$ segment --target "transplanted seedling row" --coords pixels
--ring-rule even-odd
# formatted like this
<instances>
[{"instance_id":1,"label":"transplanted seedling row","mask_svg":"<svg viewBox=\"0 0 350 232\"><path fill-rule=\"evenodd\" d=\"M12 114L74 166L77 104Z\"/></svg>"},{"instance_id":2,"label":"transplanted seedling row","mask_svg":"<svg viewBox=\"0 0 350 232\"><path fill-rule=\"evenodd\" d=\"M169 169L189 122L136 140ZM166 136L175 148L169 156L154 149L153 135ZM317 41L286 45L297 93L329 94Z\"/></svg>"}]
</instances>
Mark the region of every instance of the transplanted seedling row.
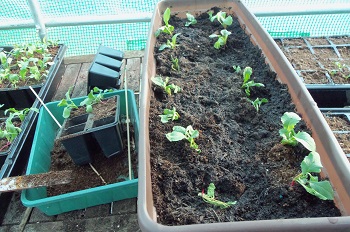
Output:
<instances>
[{"instance_id":1,"label":"transplanted seedling row","mask_svg":"<svg viewBox=\"0 0 350 232\"><path fill-rule=\"evenodd\" d=\"M19 82L26 83L31 80L40 81L44 80L46 78L49 71L49 67L53 65L52 58L53 58L48 49L50 47L54 47L58 46L57 42L48 41L44 40L44 42L41 42L15 45L13 50L8 54L4 52L0 52L0 59L1 63L0 72L0 86L9 88L10 87L16 88Z\"/></svg>"},{"instance_id":2,"label":"transplanted seedling row","mask_svg":"<svg viewBox=\"0 0 350 232\"><path fill-rule=\"evenodd\" d=\"M0 139L5 139L7 140L6 144L1 147L0 148L0 152L5 150L5 149L11 145L11 144L15 139L22 131L21 127L20 126L23 122L26 116L30 111L38 112L40 111L36 108L27 108L20 110L14 108L10 108L6 110L5 110L4 114L7 115L9 112L9 116L7 117L5 121L0 123ZM1 108L4 105L0 105Z\"/></svg>"},{"instance_id":3,"label":"transplanted seedling row","mask_svg":"<svg viewBox=\"0 0 350 232\"><path fill-rule=\"evenodd\" d=\"M308 133L304 132L294 133L294 127L301 119L294 113L286 113L282 117L283 129L279 130L282 137L282 144L295 146L298 142L304 145L311 153L306 156L301 164L301 173L294 177L292 181L298 183L304 187L310 194L314 195L323 200L328 200L333 199L333 191L329 181L319 181L317 176L315 176L311 173L320 173L322 166L319 155L316 151L316 146L314 141ZM253 71L251 67L247 67L242 71L239 66L233 66L235 73L243 73L243 82L241 88L243 89L247 99L251 103L258 113L261 105L269 101L265 98L250 99L252 88L260 88L266 86L262 83L258 83L251 79ZM172 132L165 134L166 138L172 142L184 140L188 141L191 148L199 153L201 151L195 141L199 136L199 131L193 129L192 124L186 127L175 125ZM224 48L227 42L228 36L232 33L226 30L232 23L232 17L221 11L214 15L211 10L209 13L209 20L213 23L216 19L223 27L219 34L213 34L208 37L213 38L218 38L214 45L216 49ZM158 29L155 35L159 36L161 32L170 35L172 39L168 39L166 43L161 45L158 49L161 51L165 49L174 49L178 46L177 39L180 33L174 34L175 28L169 24L170 16L170 10L168 7L163 15L164 25ZM206 202L224 209L236 204L236 201L223 202L215 198L214 192L215 188L214 183L210 183L205 194L204 188L198 195ZM157 88L161 88L169 97L182 91L182 88L172 83L168 77L163 78L159 76L150 78ZM159 115L161 123L173 123L180 118L180 114L176 110L174 106L172 109L164 109L163 114ZM191 13L186 14L188 20L185 24L186 27L192 26L197 27L197 21ZM178 58L171 56L171 69L175 71L179 71L180 67L178 62Z\"/></svg>"}]
</instances>

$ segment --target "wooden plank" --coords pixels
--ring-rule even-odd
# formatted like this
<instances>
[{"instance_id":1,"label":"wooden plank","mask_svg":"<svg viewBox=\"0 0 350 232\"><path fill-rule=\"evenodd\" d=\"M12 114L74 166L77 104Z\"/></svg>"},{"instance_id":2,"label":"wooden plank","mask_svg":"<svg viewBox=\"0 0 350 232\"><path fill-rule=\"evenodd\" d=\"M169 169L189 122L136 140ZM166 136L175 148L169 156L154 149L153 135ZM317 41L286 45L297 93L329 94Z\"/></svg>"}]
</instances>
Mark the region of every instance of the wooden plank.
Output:
<instances>
[{"instance_id":1,"label":"wooden plank","mask_svg":"<svg viewBox=\"0 0 350 232\"><path fill-rule=\"evenodd\" d=\"M95 54L92 54L88 55L83 55L75 56L65 57L64 60L64 64L68 65L71 64L87 63L91 63L94 60Z\"/></svg>"},{"instance_id":2,"label":"wooden plank","mask_svg":"<svg viewBox=\"0 0 350 232\"><path fill-rule=\"evenodd\" d=\"M141 59L139 58L132 58L126 60L127 68L125 71L126 71L126 77L128 82L127 84L127 88L132 90L136 93L138 93L140 88L140 73ZM121 87L124 88L124 85Z\"/></svg>"},{"instance_id":3,"label":"wooden plank","mask_svg":"<svg viewBox=\"0 0 350 232\"><path fill-rule=\"evenodd\" d=\"M79 64L73 64L67 65L66 69L62 78L60 85L59 85L53 98L52 101L60 100L60 99L64 98L65 93L68 91L69 87L74 85L76 81L77 77L81 67L81 66L80 62Z\"/></svg>"},{"instance_id":4,"label":"wooden plank","mask_svg":"<svg viewBox=\"0 0 350 232\"><path fill-rule=\"evenodd\" d=\"M143 57L144 55L144 51L134 50L127 50L129 51L124 51L124 57L125 59L134 58Z\"/></svg>"},{"instance_id":5,"label":"wooden plank","mask_svg":"<svg viewBox=\"0 0 350 232\"><path fill-rule=\"evenodd\" d=\"M76 97L85 96L87 95L87 88L88 72L91 65L91 63L83 63L79 72L72 95L72 97Z\"/></svg>"}]
</instances>

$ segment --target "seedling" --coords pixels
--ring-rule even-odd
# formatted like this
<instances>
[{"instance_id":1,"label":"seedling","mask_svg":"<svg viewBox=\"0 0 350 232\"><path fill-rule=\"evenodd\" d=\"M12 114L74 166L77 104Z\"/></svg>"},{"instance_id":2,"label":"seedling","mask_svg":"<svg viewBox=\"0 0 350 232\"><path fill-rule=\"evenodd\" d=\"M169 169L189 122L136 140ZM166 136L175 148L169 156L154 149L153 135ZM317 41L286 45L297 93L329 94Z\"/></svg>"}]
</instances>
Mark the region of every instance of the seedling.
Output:
<instances>
[{"instance_id":1,"label":"seedling","mask_svg":"<svg viewBox=\"0 0 350 232\"><path fill-rule=\"evenodd\" d=\"M346 70L349 70L349 67L345 64L343 64L339 62L335 62L335 64L337 68L337 70L333 70L329 71L330 75L333 76L337 74L338 72L344 79L348 80L346 79L350 78L350 74L348 75L345 74Z\"/></svg>"},{"instance_id":2,"label":"seedling","mask_svg":"<svg viewBox=\"0 0 350 232\"><path fill-rule=\"evenodd\" d=\"M29 111L33 111L37 113L39 113L39 110L37 108L33 107L31 108L27 108L20 110L18 110L14 108L10 108L6 110L5 110L4 114L6 115L9 111L10 115L12 114L14 118L19 118L22 123L24 119L29 112Z\"/></svg>"},{"instance_id":3,"label":"seedling","mask_svg":"<svg viewBox=\"0 0 350 232\"><path fill-rule=\"evenodd\" d=\"M0 137L1 139L6 138L8 142L7 143L5 146L0 149L0 151L4 149L4 147L5 147L9 146L21 131L22 131L20 127L15 126L12 121L13 120L15 116L14 114L10 114L10 116L6 119L5 124L5 128L1 129L0 130Z\"/></svg>"},{"instance_id":4,"label":"seedling","mask_svg":"<svg viewBox=\"0 0 350 232\"><path fill-rule=\"evenodd\" d=\"M103 98L104 93L111 90L102 90L97 87L94 87L89 93L85 99L80 103L80 106L84 106L86 107L86 111L87 113L91 113L93 110L92 104L93 105L100 102ZM95 95L94 93L99 93Z\"/></svg>"},{"instance_id":5,"label":"seedling","mask_svg":"<svg viewBox=\"0 0 350 232\"><path fill-rule=\"evenodd\" d=\"M171 60L172 64L171 66L172 70L176 71L180 71L179 62L178 58L171 56Z\"/></svg>"},{"instance_id":6,"label":"seedling","mask_svg":"<svg viewBox=\"0 0 350 232\"><path fill-rule=\"evenodd\" d=\"M164 82L161 76L155 76L157 77L152 77L151 79L153 83L161 88L170 96L172 92L177 93L181 91L181 88L178 86L174 84L168 85L169 79L169 77L166 77Z\"/></svg>"},{"instance_id":7,"label":"seedling","mask_svg":"<svg viewBox=\"0 0 350 232\"><path fill-rule=\"evenodd\" d=\"M245 89L245 92L248 97L250 96L250 88L253 87L265 87L264 84L260 83L255 83L254 80L250 80L250 79L252 72L252 68L250 67L246 67L243 72L243 81L242 88Z\"/></svg>"},{"instance_id":8,"label":"seedling","mask_svg":"<svg viewBox=\"0 0 350 232\"><path fill-rule=\"evenodd\" d=\"M169 40L168 39L166 44L162 44L159 48L159 51L161 51L165 49L166 48L175 49L176 46L178 46L176 43L177 36L181 34L180 33L176 33L178 34L173 35L171 41Z\"/></svg>"},{"instance_id":9,"label":"seedling","mask_svg":"<svg viewBox=\"0 0 350 232\"><path fill-rule=\"evenodd\" d=\"M281 118L281 120L284 128L279 130L279 133L282 138L281 144L285 145L289 145L296 146L299 142L307 149L312 152L316 152L316 145L314 140L307 132L303 132L299 131L298 133L295 133L294 129L296 125L301 119L296 113L292 112L285 112Z\"/></svg>"},{"instance_id":10,"label":"seedling","mask_svg":"<svg viewBox=\"0 0 350 232\"><path fill-rule=\"evenodd\" d=\"M214 48L219 49L221 48L219 47L225 46L227 42L228 36L232 33L230 32L225 29L220 31L221 35L213 34L208 37L213 38L218 38L214 45Z\"/></svg>"},{"instance_id":11,"label":"seedling","mask_svg":"<svg viewBox=\"0 0 350 232\"><path fill-rule=\"evenodd\" d=\"M242 71L240 66L236 66L234 65L232 66L236 73L240 73Z\"/></svg>"},{"instance_id":12,"label":"seedling","mask_svg":"<svg viewBox=\"0 0 350 232\"><path fill-rule=\"evenodd\" d=\"M209 11L208 14L209 14L209 18L211 22L215 22L214 21L216 18L217 20L224 28L225 29L232 24L233 20L231 16L227 16L226 18L226 12L221 12L223 11L218 12L214 17L213 14L214 13L213 11Z\"/></svg>"},{"instance_id":13,"label":"seedling","mask_svg":"<svg viewBox=\"0 0 350 232\"><path fill-rule=\"evenodd\" d=\"M161 119L162 124L163 123L166 123L170 121L168 120L175 121L173 120L178 120L180 116L176 110L174 106L172 110L168 109L164 109L163 114L164 115L159 115Z\"/></svg>"},{"instance_id":14,"label":"seedling","mask_svg":"<svg viewBox=\"0 0 350 232\"><path fill-rule=\"evenodd\" d=\"M322 167L323 167L321 163L319 153L312 151L309 155L305 157L301 164L301 168L302 172L293 179L292 186L295 181L304 187L307 192L323 200L334 200L334 193L331 185L329 181L318 181L318 177L311 174L312 173L320 173Z\"/></svg>"},{"instance_id":15,"label":"seedling","mask_svg":"<svg viewBox=\"0 0 350 232\"><path fill-rule=\"evenodd\" d=\"M155 36L158 37L163 31L163 33L172 35L174 30L174 26L170 25L169 23L170 15L171 13L170 8L167 8L164 13L163 16L163 20L165 25L161 27L155 32Z\"/></svg>"},{"instance_id":16,"label":"seedling","mask_svg":"<svg viewBox=\"0 0 350 232\"><path fill-rule=\"evenodd\" d=\"M63 117L65 118L69 118L70 114L72 109L76 109L79 107L71 100L70 95L72 90L74 86L71 86L68 90L65 95L65 99L63 99L59 102L57 106L62 107L64 107L63 113Z\"/></svg>"},{"instance_id":17,"label":"seedling","mask_svg":"<svg viewBox=\"0 0 350 232\"><path fill-rule=\"evenodd\" d=\"M263 98L261 99L257 98L253 101L249 99L249 100L252 104L256 110L257 112L258 114L259 112L260 107L263 103L267 103L269 101L265 98Z\"/></svg>"},{"instance_id":18,"label":"seedling","mask_svg":"<svg viewBox=\"0 0 350 232\"><path fill-rule=\"evenodd\" d=\"M190 141L190 147L192 148L199 153L201 152L194 140L196 138L200 135L199 134L198 130L193 130L192 126L190 125L185 128L181 126L175 126L173 127L173 131L170 133L166 134L167 139L172 142L180 141L181 140L186 139L189 143Z\"/></svg>"},{"instance_id":19,"label":"seedling","mask_svg":"<svg viewBox=\"0 0 350 232\"><path fill-rule=\"evenodd\" d=\"M201 193L198 193L198 196L202 197L202 199L206 202L215 206L221 207L219 208L221 209L225 209L231 206L236 204L238 202L236 201L223 202L216 199L215 198L215 185L212 183L210 183L207 189L207 193L204 193L204 189Z\"/></svg>"},{"instance_id":20,"label":"seedling","mask_svg":"<svg viewBox=\"0 0 350 232\"><path fill-rule=\"evenodd\" d=\"M187 27L191 25L193 25L197 23L197 21L193 15L189 13L186 13L186 15L188 20L189 21L185 23L186 28Z\"/></svg>"},{"instance_id":21,"label":"seedling","mask_svg":"<svg viewBox=\"0 0 350 232\"><path fill-rule=\"evenodd\" d=\"M22 110L18 110L14 108L10 108L6 110L5 110L4 114L10 113L8 117L5 122L5 127L1 129L0 130L0 138L3 139L7 139L7 144L0 148L1 152L4 148L9 146L22 130L20 127L16 126L13 122L13 120L17 118L22 122L27 114L32 110L38 113L40 111L36 108L26 108ZM4 105L0 105L1 108Z\"/></svg>"}]
</instances>

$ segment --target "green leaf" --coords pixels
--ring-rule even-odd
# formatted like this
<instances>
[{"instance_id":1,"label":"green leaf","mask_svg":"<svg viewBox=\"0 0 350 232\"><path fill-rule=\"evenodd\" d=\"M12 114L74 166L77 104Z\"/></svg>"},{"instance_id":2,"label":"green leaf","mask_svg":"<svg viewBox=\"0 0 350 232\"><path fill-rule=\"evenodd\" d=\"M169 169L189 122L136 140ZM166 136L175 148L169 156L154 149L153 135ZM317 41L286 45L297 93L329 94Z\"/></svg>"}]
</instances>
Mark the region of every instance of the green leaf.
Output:
<instances>
[{"instance_id":1,"label":"green leaf","mask_svg":"<svg viewBox=\"0 0 350 232\"><path fill-rule=\"evenodd\" d=\"M319 173L321 170L322 166L319 154L316 152L310 152L308 156L305 157L301 164L302 173L305 174L312 172L317 173Z\"/></svg>"},{"instance_id":2,"label":"green leaf","mask_svg":"<svg viewBox=\"0 0 350 232\"><path fill-rule=\"evenodd\" d=\"M185 25L187 27L191 25L192 23L192 25L197 23L197 21L193 15L189 13L186 13L187 18L189 21L190 22L186 22Z\"/></svg>"},{"instance_id":3,"label":"green leaf","mask_svg":"<svg viewBox=\"0 0 350 232\"><path fill-rule=\"evenodd\" d=\"M86 112L88 113L92 113L93 109L92 105L87 105L86 108Z\"/></svg>"},{"instance_id":4,"label":"green leaf","mask_svg":"<svg viewBox=\"0 0 350 232\"><path fill-rule=\"evenodd\" d=\"M152 82L156 85L161 86L159 87L165 88L166 84L163 80L162 77L158 76L154 77L151 77Z\"/></svg>"},{"instance_id":5,"label":"green leaf","mask_svg":"<svg viewBox=\"0 0 350 232\"><path fill-rule=\"evenodd\" d=\"M174 126L173 129L173 131L176 131L182 133L184 136L186 133L186 128L185 128L181 126Z\"/></svg>"},{"instance_id":6,"label":"green leaf","mask_svg":"<svg viewBox=\"0 0 350 232\"><path fill-rule=\"evenodd\" d=\"M169 120L168 115L159 115L161 119L162 124L163 123L165 123L169 122Z\"/></svg>"},{"instance_id":7,"label":"green leaf","mask_svg":"<svg viewBox=\"0 0 350 232\"><path fill-rule=\"evenodd\" d=\"M172 37L172 43L175 47L177 37L182 33L177 33L173 36Z\"/></svg>"},{"instance_id":8,"label":"green leaf","mask_svg":"<svg viewBox=\"0 0 350 232\"><path fill-rule=\"evenodd\" d=\"M199 133L198 130L193 130L190 136L191 138L195 138L199 137Z\"/></svg>"},{"instance_id":9,"label":"green leaf","mask_svg":"<svg viewBox=\"0 0 350 232\"><path fill-rule=\"evenodd\" d=\"M214 198L215 196L215 185L212 183L210 183L207 189L207 196L211 198Z\"/></svg>"},{"instance_id":10,"label":"green leaf","mask_svg":"<svg viewBox=\"0 0 350 232\"><path fill-rule=\"evenodd\" d=\"M225 25L230 26L232 24L233 20L231 16L229 16L223 20L223 22Z\"/></svg>"},{"instance_id":11,"label":"green leaf","mask_svg":"<svg viewBox=\"0 0 350 232\"><path fill-rule=\"evenodd\" d=\"M166 138L170 141L172 142L175 141L179 141L185 139L186 139L185 135L182 133L174 130L173 132L166 134Z\"/></svg>"},{"instance_id":12,"label":"green leaf","mask_svg":"<svg viewBox=\"0 0 350 232\"><path fill-rule=\"evenodd\" d=\"M252 73L252 68L250 67L246 67L243 72L243 76L244 80L243 82L244 84L247 83L250 78L250 77Z\"/></svg>"},{"instance_id":13,"label":"green leaf","mask_svg":"<svg viewBox=\"0 0 350 232\"><path fill-rule=\"evenodd\" d=\"M154 34L156 38L157 37L158 37L163 30L160 28L159 29L158 28Z\"/></svg>"},{"instance_id":14,"label":"green leaf","mask_svg":"<svg viewBox=\"0 0 350 232\"><path fill-rule=\"evenodd\" d=\"M159 48L159 51L162 51L166 48L170 48L170 46L166 44L162 44Z\"/></svg>"},{"instance_id":15,"label":"green leaf","mask_svg":"<svg viewBox=\"0 0 350 232\"><path fill-rule=\"evenodd\" d=\"M299 132L293 136L299 142L307 149L310 151L316 151L316 145L314 139L306 132Z\"/></svg>"},{"instance_id":16,"label":"green leaf","mask_svg":"<svg viewBox=\"0 0 350 232\"><path fill-rule=\"evenodd\" d=\"M216 34L212 34L208 37L212 38L216 38L220 36Z\"/></svg>"},{"instance_id":17,"label":"green leaf","mask_svg":"<svg viewBox=\"0 0 350 232\"><path fill-rule=\"evenodd\" d=\"M71 108L65 107L63 111L63 117L65 118L69 118L71 110Z\"/></svg>"},{"instance_id":18,"label":"green leaf","mask_svg":"<svg viewBox=\"0 0 350 232\"><path fill-rule=\"evenodd\" d=\"M168 25L171 13L171 11L169 7L165 10L165 11L163 15L163 19L165 24Z\"/></svg>"},{"instance_id":19,"label":"green leaf","mask_svg":"<svg viewBox=\"0 0 350 232\"><path fill-rule=\"evenodd\" d=\"M281 118L282 123L284 128L286 128L288 131L293 130L295 126L301 119L296 113L292 112L285 112Z\"/></svg>"},{"instance_id":20,"label":"green leaf","mask_svg":"<svg viewBox=\"0 0 350 232\"><path fill-rule=\"evenodd\" d=\"M220 49L221 45L220 41L219 40L215 42L214 47L214 48L219 49Z\"/></svg>"},{"instance_id":21,"label":"green leaf","mask_svg":"<svg viewBox=\"0 0 350 232\"><path fill-rule=\"evenodd\" d=\"M226 30L226 29L223 30L222 29L220 33L222 33L220 34L226 37L232 34L231 33L231 32Z\"/></svg>"},{"instance_id":22,"label":"green leaf","mask_svg":"<svg viewBox=\"0 0 350 232\"><path fill-rule=\"evenodd\" d=\"M67 104L67 103L66 99L63 99L56 105L60 107L62 106L66 106Z\"/></svg>"},{"instance_id":23,"label":"green leaf","mask_svg":"<svg viewBox=\"0 0 350 232\"><path fill-rule=\"evenodd\" d=\"M313 195L314 195L323 200L333 200L334 198L334 193L331 185L329 181L322 181L318 182L310 182L310 186L313 190Z\"/></svg>"}]
</instances>

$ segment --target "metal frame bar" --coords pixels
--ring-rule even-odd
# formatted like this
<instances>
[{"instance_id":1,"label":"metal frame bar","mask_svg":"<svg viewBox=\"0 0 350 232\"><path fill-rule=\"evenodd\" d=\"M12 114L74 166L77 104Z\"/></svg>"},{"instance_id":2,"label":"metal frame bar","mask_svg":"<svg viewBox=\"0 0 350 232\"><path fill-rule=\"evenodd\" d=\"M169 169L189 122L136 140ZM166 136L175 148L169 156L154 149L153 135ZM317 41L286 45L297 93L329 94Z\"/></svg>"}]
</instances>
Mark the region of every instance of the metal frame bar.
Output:
<instances>
[{"instance_id":1,"label":"metal frame bar","mask_svg":"<svg viewBox=\"0 0 350 232\"><path fill-rule=\"evenodd\" d=\"M46 34L46 27L44 21L44 19L42 15L39 2L36 0L28 0L28 4L32 14L35 26L38 31L39 36L42 41L45 38Z\"/></svg>"},{"instance_id":2,"label":"metal frame bar","mask_svg":"<svg viewBox=\"0 0 350 232\"><path fill-rule=\"evenodd\" d=\"M41 13L40 6L37 0L27 0L33 16L33 20L24 20L16 22L2 23L0 25L0 30L11 29L19 29L36 27L39 32L39 35L41 39L45 37L46 33L46 27L76 26L87 25L109 24L128 23L150 22L153 13L144 13L140 12L136 14L125 14L101 16L94 16L94 18L84 16L80 16L56 18L51 18L47 20L44 19ZM282 9L279 7L271 7L263 9L251 8L256 17L292 16L293 15L306 15L329 14L337 14L350 13L350 4L342 4L342 6L336 5L331 5L313 6L311 10L309 6L305 7L301 6L288 7L288 9Z\"/></svg>"}]
</instances>

